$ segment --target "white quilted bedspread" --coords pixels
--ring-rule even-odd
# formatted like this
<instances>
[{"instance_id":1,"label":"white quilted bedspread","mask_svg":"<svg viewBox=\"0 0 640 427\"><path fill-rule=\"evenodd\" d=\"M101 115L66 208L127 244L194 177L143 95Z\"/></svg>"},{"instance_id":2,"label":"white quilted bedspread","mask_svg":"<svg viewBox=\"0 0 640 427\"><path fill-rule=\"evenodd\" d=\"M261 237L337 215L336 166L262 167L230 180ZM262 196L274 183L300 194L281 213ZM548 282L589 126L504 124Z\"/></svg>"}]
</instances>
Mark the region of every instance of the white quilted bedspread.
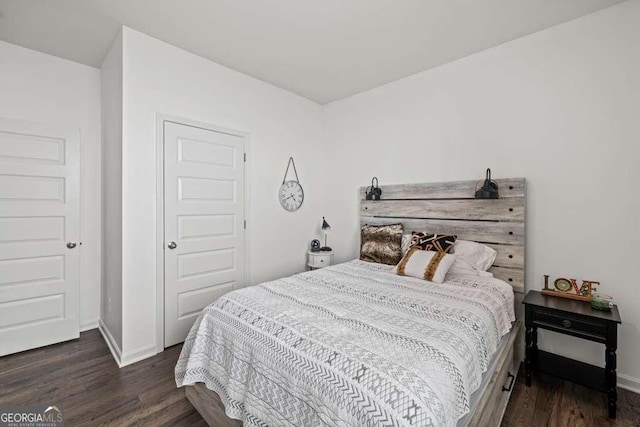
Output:
<instances>
[{"instance_id":1,"label":"white quilted bedspread","mask_svg":"<svg viewBox=\"0 0 640 427\"><path fill-rule=\"evenodd\" d=\"M512 287L499 279L471 276L457 276L439 284L393 274L392 266L356 261L346 263L230 292L203 310L186 339L174 373L178 387L202 382L221 397L228 416L241 420L249 426L455 426L458 419L468 412L470 396L478 387L502 336L509 331L514 320Z\"/></svg>"}]
</instances>

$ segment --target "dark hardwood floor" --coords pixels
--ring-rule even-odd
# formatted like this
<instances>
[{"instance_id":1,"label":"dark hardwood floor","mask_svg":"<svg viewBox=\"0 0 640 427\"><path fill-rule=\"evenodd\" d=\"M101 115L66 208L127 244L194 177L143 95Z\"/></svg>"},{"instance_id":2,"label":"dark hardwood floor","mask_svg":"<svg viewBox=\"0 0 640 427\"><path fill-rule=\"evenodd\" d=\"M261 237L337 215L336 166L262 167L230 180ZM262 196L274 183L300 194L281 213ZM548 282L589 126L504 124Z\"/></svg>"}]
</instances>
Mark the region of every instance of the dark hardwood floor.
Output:
<instances>
[{"instance_id":1,"label":"dark hardwood floor","mask_svg":"<svg viewBox=\"0 0 640 427\"><path fill-rule=\"evenodd\" d=\"M117 367L99 332L92 330L81 334L80 339L0 358L0 405L27 405L32 404L57 405L63 412L66 426L129 425L160 426L174 426L205 425L204 421L185 398L183 389L176 389L172 371L182 346L175 346L156 356L121 369ZM618 389L618 420L608 420L606 416L605 395L550 376L536 374L532 388L525 387L522 373L518 378L502 426L551 426L555 427L584 426L640 426L640 395Z\"/></svg>"},{"instance_id":2,"label":"dark hardwood floor","mask_svg":"<svg viewBox=\"0 0 640 427\"><path fill-rule=\"evenodd\" d=\"M607 415L606 394L595 391L584 387L546 374L534 373L532 387L526 387L524 380L524 370L521 368L501 426L564 427L583 426L587 427L610 426L640 426L640 395L623 389L618 388L617 415L616 420L608 420Z\"/></svg>"},{"instance_id":3,"label":"dark hardwood floor","mask_svg":"<svg viewBox=\"0 0 640 427\"><path fill-rule=\"evenodd\" d=\"M0 358L0 405L10 404L21 405L39 404L56 405L62 410L67 426L95 426L102 425L123 426L133 425L156 426L186 426L193 425L206 426L206 424L185 398L183 389L176 389L173 370L182 346L175 346L156 356L120 369L116 365L98 329L82 333L80 339Z\"/></svg>"}]
</instances>

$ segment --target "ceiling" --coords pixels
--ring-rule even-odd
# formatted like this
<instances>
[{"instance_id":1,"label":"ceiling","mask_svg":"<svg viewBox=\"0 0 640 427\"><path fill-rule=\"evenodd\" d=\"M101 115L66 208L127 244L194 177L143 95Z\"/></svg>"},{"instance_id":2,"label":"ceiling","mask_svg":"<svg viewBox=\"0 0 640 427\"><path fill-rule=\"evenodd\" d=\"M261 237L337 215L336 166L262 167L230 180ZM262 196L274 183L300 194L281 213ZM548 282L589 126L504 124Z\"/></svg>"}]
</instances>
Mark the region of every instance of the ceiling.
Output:
<instances>
[{"instance_id":1,"label":"ceiling","mask_svg":"<svg viewBox=\"0 0 640 427\"><path fill-rule=\"evenodd\" d=\"M622 0L265 0L0 0L0 39L98 68L122 24L241 72L273 84L322 104L346 97L613 5Z\"/></svg>"}]
</instances>

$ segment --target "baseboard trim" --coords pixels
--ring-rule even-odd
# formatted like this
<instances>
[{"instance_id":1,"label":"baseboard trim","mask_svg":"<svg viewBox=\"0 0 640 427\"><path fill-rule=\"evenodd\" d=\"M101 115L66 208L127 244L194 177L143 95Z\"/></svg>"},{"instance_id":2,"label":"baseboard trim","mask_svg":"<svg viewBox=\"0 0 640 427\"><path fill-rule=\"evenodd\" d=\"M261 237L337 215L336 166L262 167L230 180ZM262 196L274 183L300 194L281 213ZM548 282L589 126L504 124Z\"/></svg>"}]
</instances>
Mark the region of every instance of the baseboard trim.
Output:
<instances>
[{"instance_id":1,"label":"baseboard trim","mask_svg":"<svg viewBox=\"0 0 640 427\"><path fill-rule=\"evenodd\" d=\"M121 351L112 335L106 325L105 325L100 318L98 322L98 328L102 335L118 367L122 367L121 359L122 359Z\"/></svg>"},{"instance_id":2,"label":"baseboard trim","mask_svg":"<svg viewBox=\"0 0 640 427\"><path fill-rule=\"evenodd\" d=\"M120 367L128 366L137 362L153 356L157 354L155 345L153 345L148 347L139 349L132 352L123 354L121 358L121 362Z\"/></svg>"},{"instance_id":3,"label":"baseboard trim","mask_svg":"<svg viewBox=\"0 0 640 427\"><path fill-rule=\"evenodd\" d=\"M639 379L622 374L617 374L617 386L623 389L636 393L640 394L640 379Z\"/></svg>"},{"instance_id":4,"label":"baseboard trim","mask_svg":"<svg viewBox=\"0 0 640 427\"><path fill-rule=\"evenodd\" d=\"M99 327L99 319L96 319L98 318L87 321L81 322L80 325L80 332L84 332L90 330L95 329Z\"/></svg>"}]
</instances>

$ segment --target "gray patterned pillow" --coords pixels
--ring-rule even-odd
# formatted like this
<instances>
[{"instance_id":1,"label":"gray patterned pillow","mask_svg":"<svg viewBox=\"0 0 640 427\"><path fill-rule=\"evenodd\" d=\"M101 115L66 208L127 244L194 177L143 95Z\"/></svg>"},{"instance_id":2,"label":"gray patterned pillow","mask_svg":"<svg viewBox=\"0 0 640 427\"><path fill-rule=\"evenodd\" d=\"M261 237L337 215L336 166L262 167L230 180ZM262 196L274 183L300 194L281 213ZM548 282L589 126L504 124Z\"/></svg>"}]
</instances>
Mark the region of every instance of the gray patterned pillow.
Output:
<instances>
[{"instance_id":1,"label":"gray patterned pillow","mask_svg":"<svg viewBox=\"0 0 640 427\"><path fill-rule=\"evenodd\" d=\"M361 246L360 259L366 261L392 265L396 265L402 259L401 245L403 230L403 224L391 224L378 226L372 225L364 225L361 229Z\"/></svg>"}]
</instances>

